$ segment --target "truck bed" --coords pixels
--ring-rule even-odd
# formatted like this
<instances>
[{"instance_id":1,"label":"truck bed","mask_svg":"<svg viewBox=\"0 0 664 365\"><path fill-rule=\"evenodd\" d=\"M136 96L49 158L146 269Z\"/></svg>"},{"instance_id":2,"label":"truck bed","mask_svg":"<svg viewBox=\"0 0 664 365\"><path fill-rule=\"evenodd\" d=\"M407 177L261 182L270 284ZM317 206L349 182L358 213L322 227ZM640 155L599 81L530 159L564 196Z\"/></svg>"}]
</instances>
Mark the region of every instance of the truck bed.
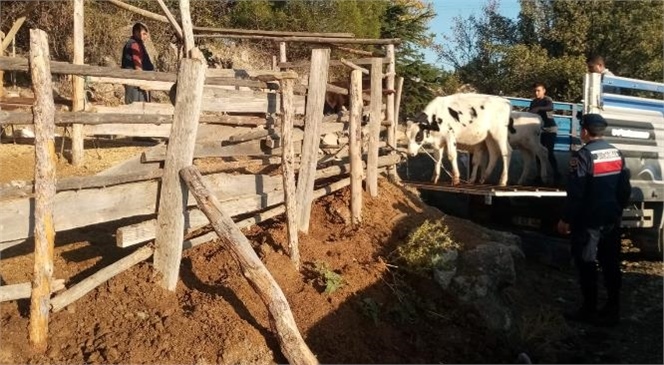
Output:
<instances>
[{"instance_id":1,"label":"truck bed","mask_svg":"<svg viewBox=\"0 0 664 365\"><path fill-rule=\"evenodd\" d=\"M452 187L448 182L433 184L432 182L414 181L402 181L406 186L410 186L419 189L455 193L484 196L487 200L493 197L533 197L537 198L546 197L566 197L566 191L555 188L547 187L514 185L506 186L502 186L486 184L471 184L463 183Z\"/></svg>"}]
</instances>

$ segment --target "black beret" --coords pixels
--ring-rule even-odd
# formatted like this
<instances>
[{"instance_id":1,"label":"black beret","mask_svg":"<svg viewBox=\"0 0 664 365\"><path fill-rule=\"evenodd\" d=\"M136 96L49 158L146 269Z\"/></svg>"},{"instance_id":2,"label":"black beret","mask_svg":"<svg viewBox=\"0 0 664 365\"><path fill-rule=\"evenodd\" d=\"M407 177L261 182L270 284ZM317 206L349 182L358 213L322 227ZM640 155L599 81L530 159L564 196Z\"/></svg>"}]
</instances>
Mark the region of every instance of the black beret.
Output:
<instances>
[{"instance_id":1,"label":"black beret","mask_svg":"<svg viewBox=\"0 0 664 365\"><path fill-rule=\"evenodd\" d=\"M588 129L604 130L608 125L604 117L599 114L586 114L582 116L581 123L581 127Z\"/></svg>"}]
</instances>

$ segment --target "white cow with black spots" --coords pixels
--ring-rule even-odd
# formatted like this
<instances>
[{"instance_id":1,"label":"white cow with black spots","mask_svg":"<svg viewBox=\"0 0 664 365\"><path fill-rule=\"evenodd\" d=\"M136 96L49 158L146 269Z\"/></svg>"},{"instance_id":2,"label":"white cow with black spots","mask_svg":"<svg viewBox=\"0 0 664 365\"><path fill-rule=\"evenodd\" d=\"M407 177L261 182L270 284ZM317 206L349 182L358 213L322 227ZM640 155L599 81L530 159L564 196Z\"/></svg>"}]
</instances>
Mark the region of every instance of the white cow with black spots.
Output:
<instances>
[{"instance_id":1,"label":"white cow with black spots","mask_svg":"<svg viewBox=\"0 0 664 365\"><path fill-rule=\"evenodd\" d=\"M442 163L443 149L446 149L448 158L452 166L452 184L457 185L460 181L460 175L457 162L457 145L464 145L466 150L473 150L477 145L485 144L489 155L489 161L480 181L482 184L485 178L490 175L500 155L503 163L503 169L500 176L499 185L503 186L507 185L509 165L512 151L508 141L508 134L515 131L510 121L511 105L508 99L496 96L470 93L471 94L457 94L441 97L437 97L429 103L414 122L410 122L406 133L409 142L408 151L410 155L416 156L424 143L430 143L438 152L433 178L434 183L438 182Z\"/></svg>"},{"instance_id":2,"label":"white cow with black spots","mask_svg":"<svg viewBox=\"0 0 664 365\"><path fill-rule=\"evenodd\" d=\"M548 150L541 144L540 137L542 130L543 122L540 116L534 113L513 111L511 114L512 122L515 132L508 135L508 140L511 148L520 151L523 158L523 171L516 184L522 185L527 181L531 168L537 158L540 163L540 177L543 182L549 182L550 176L552 169L548 160ZM473 168L470 181L474 182L476 178L479 165L484 163L484 156L487 152L486 144L479 144L472 149L473 157Z\"/></svg>"}]
</instances>

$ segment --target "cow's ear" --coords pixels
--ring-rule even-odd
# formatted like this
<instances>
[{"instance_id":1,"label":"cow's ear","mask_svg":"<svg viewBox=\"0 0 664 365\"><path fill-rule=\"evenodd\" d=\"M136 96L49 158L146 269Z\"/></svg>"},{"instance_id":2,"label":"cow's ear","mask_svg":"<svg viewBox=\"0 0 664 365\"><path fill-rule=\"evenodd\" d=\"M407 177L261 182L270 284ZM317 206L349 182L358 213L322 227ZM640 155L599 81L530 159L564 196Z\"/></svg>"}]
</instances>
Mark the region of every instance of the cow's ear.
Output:
<instances>
[{"instance_id":1,"label":"cow's ear","mask_svg":"<svg viewBox=\"0 0 664 365\"><path fill-rule=\"evenodd\" d=\"M423 112L422 111L414 120L420 124L429 124L429 118L427 114Z\"/></svg>"}]
</instances>

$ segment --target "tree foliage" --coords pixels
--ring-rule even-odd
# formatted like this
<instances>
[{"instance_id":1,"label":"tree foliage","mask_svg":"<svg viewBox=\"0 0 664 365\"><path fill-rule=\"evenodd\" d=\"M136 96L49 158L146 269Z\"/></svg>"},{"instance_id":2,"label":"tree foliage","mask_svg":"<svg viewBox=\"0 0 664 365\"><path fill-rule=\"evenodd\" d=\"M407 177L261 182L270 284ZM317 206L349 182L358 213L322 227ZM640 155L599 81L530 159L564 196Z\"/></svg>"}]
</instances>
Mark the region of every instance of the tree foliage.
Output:
<instances>
[{"instance_id":1,"label":"tree foliage","mask_svg":"<svg viewBox=\"0 0 664 365\"><path fill-rule=\"evenodd\" d=\"M499 14L499 1L488 0L481 14L455 19L452 36L447 39L448 47L441 48L439 58L454 68L461 80L471 83L484 93L529 97L532 82L539 81L547 85L548 94L559 100L576 101L581 98L583 75L586 71L585 59L591 55L598 54L604 56L608 68L618 75L645 80L662 81L664 33L664 2L655 0L631 1L521 0L521 9L518 19L512 20Z\"/></svg>"}]
</instances>

